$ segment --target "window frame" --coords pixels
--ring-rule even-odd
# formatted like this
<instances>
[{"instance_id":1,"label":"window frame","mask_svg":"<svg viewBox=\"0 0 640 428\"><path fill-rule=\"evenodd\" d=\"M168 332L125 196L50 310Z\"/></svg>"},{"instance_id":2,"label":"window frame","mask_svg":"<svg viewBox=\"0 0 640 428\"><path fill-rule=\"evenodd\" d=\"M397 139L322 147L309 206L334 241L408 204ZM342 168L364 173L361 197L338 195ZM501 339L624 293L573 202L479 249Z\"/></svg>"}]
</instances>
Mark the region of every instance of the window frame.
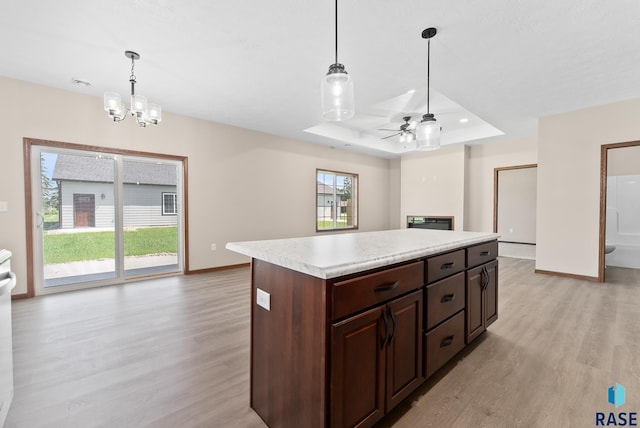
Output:
<instances>
[{"instance_id":1,"label":"window frame","mask_svg":"<svg viewBox=\"0 0 640 428\"><path fill-rule=\"evenodd\" d=\"M161 198L162 216L176 216L178 213L178 206L177 193L175 192L161 192ZM166 209L165 200L165 196L168 195L172 195L173 197L173 204L174 212L168 212Z\"/></svg>"},{"instance_id":2,"label":"window frame","mask_svg":"<svg viewBox=\"0 0 640 428\"><path fill-rule=\"evenodd\" d=\"M349 230L357 230L359 227L359 174L322 168L317 168L315 174L315 226L316 232L327 232ZM336 204L336 201L343 202L338 199L336 191L336 183L339 176L351 178L353 180L352 187L351 202L352 216L352 225L338 226L340 214L337 210L332 210L331 220L333 221L333 227L319 227L319 222L327 216L319 216L319 210L328 208L324 205L319 204L320 195L327 195L327 193L319 193L318 183L320 183L319 176L321 174L328 174L333 176L333 184L331 184L333 191L333 206L340 206L342 211L342 204ZM347 208L349 205L345 205Z\"/></svg>"}]
</instances>

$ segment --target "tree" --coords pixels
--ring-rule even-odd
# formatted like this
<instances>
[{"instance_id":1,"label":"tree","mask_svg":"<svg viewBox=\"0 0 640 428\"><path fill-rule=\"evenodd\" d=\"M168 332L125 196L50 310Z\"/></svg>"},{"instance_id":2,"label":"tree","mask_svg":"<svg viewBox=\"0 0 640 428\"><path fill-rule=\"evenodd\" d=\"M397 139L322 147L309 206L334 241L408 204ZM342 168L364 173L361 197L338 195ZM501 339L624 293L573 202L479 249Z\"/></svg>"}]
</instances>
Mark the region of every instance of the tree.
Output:
<instances>
[{"instance_id":1,"label":"tree","mask_svg":"<svg viewBox=\"0 0 640 428\"><path fill-rule=\"evenodd\" d=\"M45 211L49 211L54 208L58 208L58 190L57 186L50 178L47 173L47 167L46 169L44 154L41 153L40 158L41 181L42 195L42 201Z\"/></svg>"}]
</instances>

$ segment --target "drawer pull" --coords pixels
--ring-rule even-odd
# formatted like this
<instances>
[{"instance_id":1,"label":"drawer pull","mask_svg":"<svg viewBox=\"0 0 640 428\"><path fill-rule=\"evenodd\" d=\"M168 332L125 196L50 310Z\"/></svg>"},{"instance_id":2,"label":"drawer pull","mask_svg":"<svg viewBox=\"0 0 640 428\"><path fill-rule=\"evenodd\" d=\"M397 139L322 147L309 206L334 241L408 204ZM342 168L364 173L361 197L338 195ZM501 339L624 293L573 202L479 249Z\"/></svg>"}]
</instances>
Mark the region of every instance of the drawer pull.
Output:
<instances>
[{"instance_id":1,"label":"drawer pull","mask_svg":"<svg viewBox=\"0 0 640 428\"><path fill-rule=\"evenodd\" d=\"M451 293L453 294L448 294L443 296L441 299L440 303L446 303L450 302L454 300L455 294Z\"/></svg>"},{"instance_id":2,"label":"drawer pull","mask_svg":"<svg viewBox=\"0 0 640 428\"><path fill-rule=\"evenodd\" d=\"M384 292L393 290L398 287L399 283L399 281L395 281L395 282L378 286L374 288L374 292L378 293L379 292Z\"/></svg>"},{"instance_id":3,"label":"drawer pull","mask_svg":"<svg viewBox=\"0 0 640 428\"><path fill-rule=\"evenodd\" d=\"M455 262L449 262L441 265L441 270L445 270L453 268L453 267L455 264Z\"/></svg>"},{"instance_id":4,"label":"drawer pull","mask_svg":"<svg viewBox=\"0 0 640 428\"><path fill-rule=\"evenodd\" d=\"M484 251L480 253L480 256L488 256L490 255L490 251Z\"/></svg>"},{"instance_id":5,"label":"drawer pull","mask_svg":"<svg viewBox=\"0 0 640 428\"><path fill-rule=\"evenodd\" d=\"M454 334L450 336L446 337L441 341L440 346L442 348L449 346L453 343L454 338Z\"/></svg>"}]
</instances>

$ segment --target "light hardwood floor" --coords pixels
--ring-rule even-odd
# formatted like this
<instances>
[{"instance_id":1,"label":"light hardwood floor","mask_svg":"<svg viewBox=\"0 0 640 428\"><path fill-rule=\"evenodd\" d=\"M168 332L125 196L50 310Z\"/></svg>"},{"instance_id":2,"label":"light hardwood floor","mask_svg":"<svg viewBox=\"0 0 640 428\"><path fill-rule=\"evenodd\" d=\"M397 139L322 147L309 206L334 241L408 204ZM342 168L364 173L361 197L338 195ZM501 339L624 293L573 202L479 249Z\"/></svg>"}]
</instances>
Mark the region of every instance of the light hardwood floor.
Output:
<instances>
[{"instance_id":1,"label":"light hardwood floor","mask_svg":"<svg viewBox=\"0 0 640 428\"><path fill-rule=\"evenodd\" d=\"M215 273L158 279L131 284L61 294L13 302L15 378L15 396L5 428L70 427L265 427L259 417L249 409L249 269L243 268ZM380 423L379 427L586 427L595 425L595 413L617 410L607 403L607 388L617 382L625 386L627 402L618 411L640 411L640 270L607 268L607 284L533 274L534 261L500 258L500 317L479 340L448 364Z\"/></svg>"}]
</instances>

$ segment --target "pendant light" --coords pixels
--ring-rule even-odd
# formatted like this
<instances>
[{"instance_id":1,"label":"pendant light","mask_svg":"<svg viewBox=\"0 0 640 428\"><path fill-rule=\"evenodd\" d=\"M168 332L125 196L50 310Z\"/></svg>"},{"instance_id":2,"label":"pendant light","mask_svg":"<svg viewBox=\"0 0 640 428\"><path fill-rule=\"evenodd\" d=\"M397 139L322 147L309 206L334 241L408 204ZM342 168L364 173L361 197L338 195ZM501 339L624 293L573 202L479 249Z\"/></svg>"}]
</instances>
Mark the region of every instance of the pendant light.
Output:
<instances>
[{"instance_id":1,"label":"pendant light","mask_svg":"<svg viewBox=\"0 0 640 428\"><path fill-rule=\"evenodd\" d=\"M122 102L121 96L117 93L109 92L104 92L104 109L112 120L116 122L122 121L129 115L133 116L141 127L146 127L147 124L157 125L162 119L160 105L153 103L148 103L146 97L135 94L135 85L137 81L134 70L135 65L135 61L140 59L140 55L135 52L126 50L124 55L131 60L131 73L129 78L131 90L130 98L131 102L130 108L126 109Z\"/></svg>"},{"instance_id":2,"label":"pendant light","mask_svg":"<svg viewBox=\"0 0 640 428\"><path fill-rule=\"evenodd\" d=\"M441 127L429 109L430 105L429 91L430 77L430 40L435 36L437 32L436 28L427 28L422 33L422 37L428 40L427 80L427 113L423 117L416 129L416 136L417 150L422 151L430 151L440 149L440 141Z\"/></svg>"},{"instance_id":3,"label":"pendant light","mask_svg":"<svg viewBox=\"0 0 640 428\"><path fill-rule=\"evenodd\" d=\"M346 71L344 65L338 62L338 1L335 0L335 63L330 66L328 72L321 82L321 91L322 115L325 120L332 121L340 121L349 119L354 116L355 110L353 81L350 75Z\"/></svg>"}]
</instances>

